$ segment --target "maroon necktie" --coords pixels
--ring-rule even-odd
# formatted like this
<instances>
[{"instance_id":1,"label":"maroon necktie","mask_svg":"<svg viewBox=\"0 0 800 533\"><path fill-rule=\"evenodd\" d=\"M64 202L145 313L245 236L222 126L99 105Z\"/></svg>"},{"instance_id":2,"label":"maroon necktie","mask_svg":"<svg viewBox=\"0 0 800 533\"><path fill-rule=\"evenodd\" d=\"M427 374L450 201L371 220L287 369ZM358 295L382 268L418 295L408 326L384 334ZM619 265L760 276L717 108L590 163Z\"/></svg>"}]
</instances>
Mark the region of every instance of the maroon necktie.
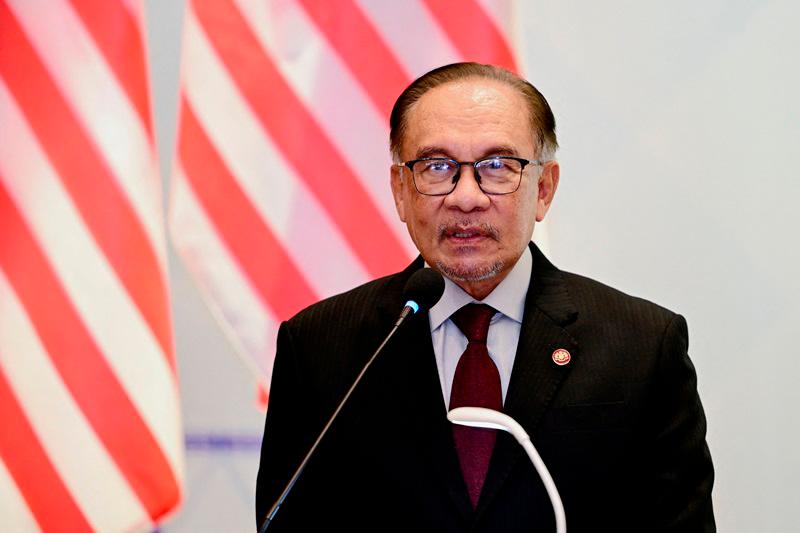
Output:
<instances>
[{"instance_id":1,"label":"maroon necktie","mask_svg":"<svg viewBox=\"0 0 800 533\"><path fill-rule=\"evenodd\" d=\"M450 409L466 406L488 408L502 412L502 396L499 372L489 355L486 343L490 321L496 310L487 305L481 304L467 304L450 317L468 340L468 344L457 365L451 389ZM486 475L496 438L496 430L453 425L453 432L456 450L472 504L476 507Z\"/></svg>"}]
</instances>

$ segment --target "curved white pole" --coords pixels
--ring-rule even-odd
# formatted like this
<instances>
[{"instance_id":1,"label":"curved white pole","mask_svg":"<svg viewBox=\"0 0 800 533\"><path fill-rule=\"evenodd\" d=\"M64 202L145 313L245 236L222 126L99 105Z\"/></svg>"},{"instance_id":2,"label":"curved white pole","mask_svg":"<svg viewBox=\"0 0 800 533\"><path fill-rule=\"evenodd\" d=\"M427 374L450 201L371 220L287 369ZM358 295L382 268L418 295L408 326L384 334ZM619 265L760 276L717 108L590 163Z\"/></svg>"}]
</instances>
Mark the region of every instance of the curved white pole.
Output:
<instances>
[{"instance_id":1,"label":"curved white pole","mask_svg":"<svg viewBox=\"0 0 800 533\"><path fill-rule=\"evenodd\" d=\"M533 464L543 483L551 502L556 518L556 533L566 533L566 520L562 501L552 478L543 461L522 426L509 416L491 409L476 407L461 407L451 410L446 417L453 423L467 426L503 430L512 434L524 449Z\"/></svg>"}]
</instances>

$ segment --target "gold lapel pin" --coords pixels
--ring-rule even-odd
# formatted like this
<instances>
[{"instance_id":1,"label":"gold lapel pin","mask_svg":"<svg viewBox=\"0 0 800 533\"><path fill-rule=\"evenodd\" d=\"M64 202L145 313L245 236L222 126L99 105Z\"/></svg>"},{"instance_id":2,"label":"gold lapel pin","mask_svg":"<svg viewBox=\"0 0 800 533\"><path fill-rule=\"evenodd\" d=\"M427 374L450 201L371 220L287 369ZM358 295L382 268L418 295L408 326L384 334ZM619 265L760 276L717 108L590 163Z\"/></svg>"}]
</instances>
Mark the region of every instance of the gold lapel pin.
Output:
<instances>
[{"instance_id":1,"label":"gold lapel pin","mask_svg":"<svg viewBox=\"0 0 800 533\"><path fill-rule=\"evenodd\" d=\"M552 357L553 362L560 366L567 365L571 359L571 355L566 349L560 348L553 352Z\"/></svg>"}]
</instances>

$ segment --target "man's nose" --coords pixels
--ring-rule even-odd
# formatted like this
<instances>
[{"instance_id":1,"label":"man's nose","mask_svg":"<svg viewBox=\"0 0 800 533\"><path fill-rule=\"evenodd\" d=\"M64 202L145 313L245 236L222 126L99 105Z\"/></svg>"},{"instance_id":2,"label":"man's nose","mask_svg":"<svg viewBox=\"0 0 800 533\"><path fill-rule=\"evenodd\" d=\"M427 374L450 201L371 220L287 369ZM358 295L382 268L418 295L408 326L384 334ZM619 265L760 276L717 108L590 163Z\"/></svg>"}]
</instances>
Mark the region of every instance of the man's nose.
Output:
<instances>
[{"instance_id":1,"label":"man's nose","mask_svg":"<svg viewBox=\"0 0 800 533\"><path fill-rule=\"evenodd\" d=\"M464 212L486 209L490 204L491 201L488 195L481 190L478 181L478 177L473 166L469 165L463 165L460 170L460 176L453 191L445 197L444 203L446 207L456 208Z\"/></svg>"}]
</instances>

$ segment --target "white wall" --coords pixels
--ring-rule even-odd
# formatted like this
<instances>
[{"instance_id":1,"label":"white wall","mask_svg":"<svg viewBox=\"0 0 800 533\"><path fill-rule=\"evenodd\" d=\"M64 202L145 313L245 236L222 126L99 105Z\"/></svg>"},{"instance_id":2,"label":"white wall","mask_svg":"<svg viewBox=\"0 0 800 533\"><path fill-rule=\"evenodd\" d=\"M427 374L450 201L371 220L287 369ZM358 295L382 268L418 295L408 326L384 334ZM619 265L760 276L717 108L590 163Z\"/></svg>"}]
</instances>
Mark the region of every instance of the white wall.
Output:
<instances>
[{"instance_id":1,"label":"white wall","mask_svg":"<svg viewBox=\"0 0 800 533\"><path fill-rule=\"evenodd\" d=\"M529 2L521 12L526 71L549 99L559 120L563 179L549 225L552 257L562 268L588 274L621 289L651 299L686 315L690 326L690 344L709 421L709 441L716 468L715 507L720 531L796 531L795 505L800 501L798 445L800 395L795 381L800 369L795 333L800 325L800 253L798 244L800 185L800 70L798 66L800 4L788 1L736 2L727 1L615 2Z\"/></svg>"},{"instance_id":2,"label":"white wall","mask_svg":"<svg viewBox=\"0 0 800 533\"><path fill-rule=\"evenodd\" d=\"M689 321L691 348L709 421L709 441L717 472L715 503L720 532L789 531L796 527L794 506L800 499L800 461L794 451L800 447L800 425L794 413L800 398L794 379L800 372L800 359L793 337L800 324L800 254L795 233L800 225L796 207L800 201L800 75L798 71L800 4L786 0L752 2L721 0L654 2L629 1L579 2L520 2L518 28L526 73L549 99L556 114L561 145L562 180L549 222L550 255L560 267L590 276L683 313ZM251 500L258 457L251 440L260 436L263 416L255 410L253 383L217 330L181 266L172 261L174 307L186 429L191 435L215 432L243 437L235 449L188 452L188 494L184 510L163 529L167 531L251 531L254 523ZM167 175L173 146L181 2L147 2L158 136L163 172Z\"/></svg>"}]
</instances>

